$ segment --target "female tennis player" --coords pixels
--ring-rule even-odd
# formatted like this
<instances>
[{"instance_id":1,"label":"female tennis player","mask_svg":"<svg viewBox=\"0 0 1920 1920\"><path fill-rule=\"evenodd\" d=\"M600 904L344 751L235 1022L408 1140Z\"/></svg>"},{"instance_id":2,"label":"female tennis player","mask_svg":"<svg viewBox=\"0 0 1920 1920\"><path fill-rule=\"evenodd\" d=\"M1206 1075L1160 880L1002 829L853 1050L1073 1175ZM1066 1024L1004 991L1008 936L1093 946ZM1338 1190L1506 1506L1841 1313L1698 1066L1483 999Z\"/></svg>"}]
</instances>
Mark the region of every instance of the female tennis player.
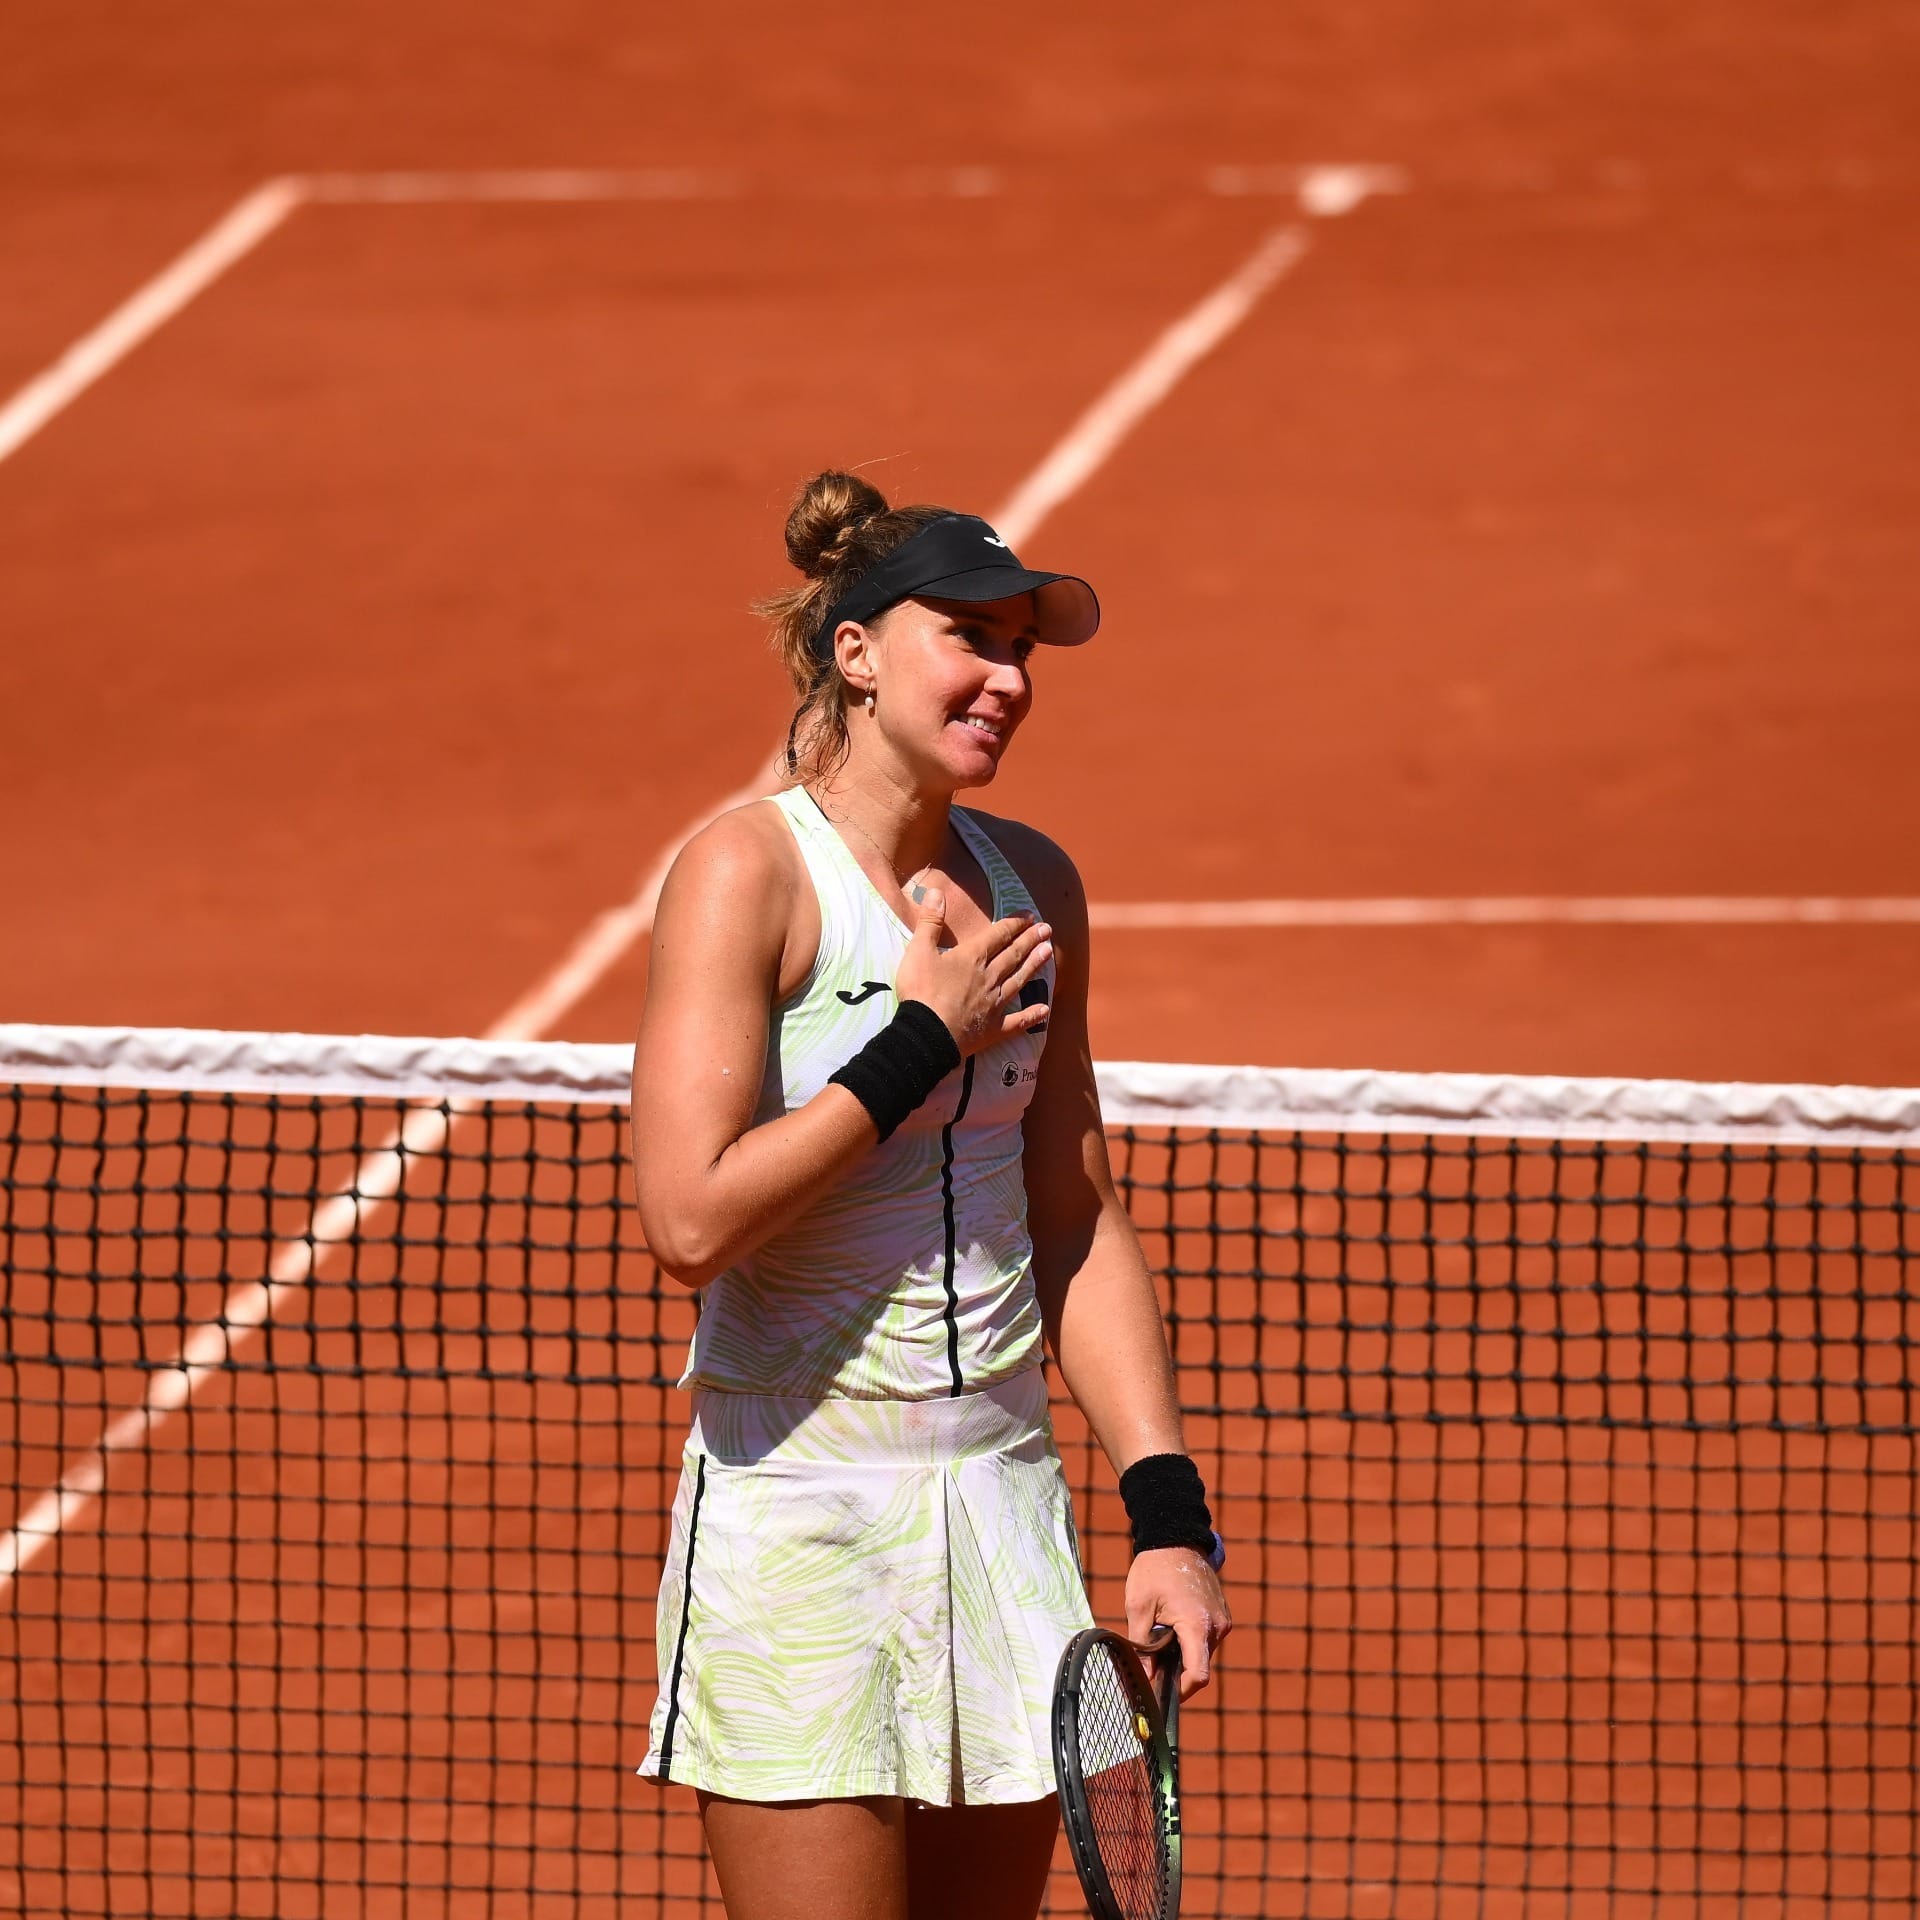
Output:
<instances>
[{"instance_id":1,"label":"female tennis player","mask_svg":"<svg viewBox=\"0 0 1920 1920\"><path fill-rule=\"evenodd\" d=\"M1049 1749L1050 1688L1066 1640L1090 1621L1042 1374L1043 1337L1119 1477L1136 1544L1125 1600L1132 1637L1171 1623L1195 1691L1230 1624L1204 1488L1184 1449L1165 1335L1148 1269L1110 1176L1087 1036L1088 912L1073 863L1039 831L954 805L955 793L991 784L1031 706L1035 646L1091 639L1100 609L1084 580L1025 569L986 521L926 505L897 509L860 478L823 472L798 497L785 535L803 583L765 606L800 697L786 752L789 788L722 816L685 846L660 896L634 1074L634 1140L640 1217L662 1268L702 1297L685 1377L694 1405L657 1615L660 1688L643 1775L693 1785L730 1920L1033 1920L1058 1823Z\"/></svg>"}]
</instances>

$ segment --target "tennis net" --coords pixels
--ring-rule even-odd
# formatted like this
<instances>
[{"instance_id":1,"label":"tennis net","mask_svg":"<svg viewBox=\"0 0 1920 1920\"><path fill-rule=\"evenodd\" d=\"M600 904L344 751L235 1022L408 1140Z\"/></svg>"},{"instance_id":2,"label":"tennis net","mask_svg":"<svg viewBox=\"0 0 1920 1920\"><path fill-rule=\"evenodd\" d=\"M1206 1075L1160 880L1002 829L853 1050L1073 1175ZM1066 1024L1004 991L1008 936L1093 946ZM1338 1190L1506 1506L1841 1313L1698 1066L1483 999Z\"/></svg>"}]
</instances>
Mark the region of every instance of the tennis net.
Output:
<instances>
[{"instance_id":1,"label":"tennis net","mask_svg":"<svg viewBox=\"0 0 1920 1920\"><path fill-rule=\"evenodd\" d=\"M1190 1916L1910 1916L1920 1904L1920 1470L1920 1093L1114 1066L1100 1070L1116 1174L1163 1288L1190 1437L1228 1536L1237 1627L1213 1698L1184 1717ZM717 1913L688 1796L635 1780L655 1684L651 1613L686 1408L674 1388L696 1304L651 1264L629 1198L623 1049L0 1026L0 1908L49 1915L605 1915ZM1055 1393L1098 1615L1115 1619L1126 1556L1112 1475ZM1055 1874L1051 1911L1079 1910L1071 1875Z\"/></svg>"}]
</instances>

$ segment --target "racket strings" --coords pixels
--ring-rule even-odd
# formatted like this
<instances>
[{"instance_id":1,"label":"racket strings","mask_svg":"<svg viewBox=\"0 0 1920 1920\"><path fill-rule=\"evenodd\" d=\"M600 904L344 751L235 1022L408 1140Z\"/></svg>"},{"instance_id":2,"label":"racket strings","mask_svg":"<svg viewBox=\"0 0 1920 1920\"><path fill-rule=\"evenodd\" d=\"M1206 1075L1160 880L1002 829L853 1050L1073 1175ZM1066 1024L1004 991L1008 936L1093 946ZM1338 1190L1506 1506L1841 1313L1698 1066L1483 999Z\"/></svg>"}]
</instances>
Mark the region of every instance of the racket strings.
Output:
<instances>
[{"instance_id":1,"label":"racket strings","mask_svg":"<svg viewBox=\"0 0 1920 1920\"><path fill-rule=\"evenodd\" d=\"M1147 1749L1149 1729L1107 1649L1103 1646L1087 1661L1081 1681L1078 1723L1079 1760L1097 1849L1123 1920L1157 1920L1164 1910L1167 1874L1161 1838L1162 1811L1160 1789Z\"/></svg>"}]
</instances>

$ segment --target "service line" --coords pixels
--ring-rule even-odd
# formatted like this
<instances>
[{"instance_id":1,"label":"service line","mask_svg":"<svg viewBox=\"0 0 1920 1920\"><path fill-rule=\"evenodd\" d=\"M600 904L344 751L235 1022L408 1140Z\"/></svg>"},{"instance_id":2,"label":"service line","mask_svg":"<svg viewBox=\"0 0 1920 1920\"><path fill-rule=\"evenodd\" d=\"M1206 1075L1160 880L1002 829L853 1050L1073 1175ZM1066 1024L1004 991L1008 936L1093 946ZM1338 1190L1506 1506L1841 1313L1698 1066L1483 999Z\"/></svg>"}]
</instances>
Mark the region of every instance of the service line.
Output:
<instances>
[{"instance_id":1,"label":"service line","mask_svg":"<svg viewBox=\"0 0 1920 1920\"><path fill-rule=\"evenodd\" d=\"M434 1154L444 1145L466 1104L411 1106L388 1137L361 1160L350 1183L318 1203L304 1231L274 1247L264 1279L235 1282L217 1318L191 1329L172 1365L154 1368L144 1399L109 1422L94 1447L71 1463L0 1538L0 1595L99 1500L114 1457L140 1450L270 1318L280 1303L313 1280L330 1250L366 1228L368 1214L399 1193L409 1159ZM1307 246L1305 232L1289 225L1269 234L1226 279L1167 327L1092 404L1017 488L993 519L1010 542L1025 540L1105 463L1129 432L1247 317L1259 300L1299 259ZM776 785L771 755L764 772L714 803L658 855L627 902L597 917L556 965L487 1030L490 1040L532 1039L542 1036L650 932L664 879L684 843L722 813L764 795Z\"/></svg>"},{"instance_id":2,"label":"service line","mask_svg":"<svg viewBox=\"0 0 1920 1920\"><path fill-rule=\"evenodd\" d=\"M1560 925L1807 925L1920 923L1920 897L1756 896L1467 896L1328 899L1314 898L1092 903L1090 925L1107 930L1226 928L1371 928Z\"/></svg>"}]
</instances>

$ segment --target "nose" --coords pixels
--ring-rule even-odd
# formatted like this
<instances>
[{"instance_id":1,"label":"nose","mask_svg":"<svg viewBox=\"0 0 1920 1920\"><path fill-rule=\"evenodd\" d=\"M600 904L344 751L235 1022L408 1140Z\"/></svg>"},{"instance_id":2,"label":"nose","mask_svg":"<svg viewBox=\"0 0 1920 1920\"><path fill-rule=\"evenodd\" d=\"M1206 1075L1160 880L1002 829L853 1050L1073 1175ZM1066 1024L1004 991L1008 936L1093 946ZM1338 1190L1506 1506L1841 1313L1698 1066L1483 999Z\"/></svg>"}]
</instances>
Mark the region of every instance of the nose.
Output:
<instances>
[{"instance_id":1,"label":"nose","mask_svg":"<svg viewBox=\"0 0 1920 1920\"><path fill-rule=\"evenodd\" d=\"M1024 696L1029 686L1025 668L1015 661L996 662L986 686L1009 701L1016 701Z\"/></svg>"}]
</instances>

